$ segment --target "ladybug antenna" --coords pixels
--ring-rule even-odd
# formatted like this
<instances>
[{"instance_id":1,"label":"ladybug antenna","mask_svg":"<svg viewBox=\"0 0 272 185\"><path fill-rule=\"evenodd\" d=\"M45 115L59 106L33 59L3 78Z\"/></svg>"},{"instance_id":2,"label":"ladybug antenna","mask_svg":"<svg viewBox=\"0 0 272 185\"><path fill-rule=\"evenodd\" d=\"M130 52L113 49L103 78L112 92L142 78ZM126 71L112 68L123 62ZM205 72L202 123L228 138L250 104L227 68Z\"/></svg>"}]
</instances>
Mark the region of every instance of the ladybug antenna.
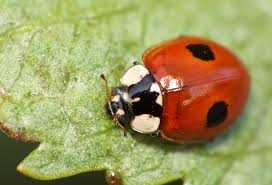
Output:
<instances>
[{"instance_id":1,"label":"ladybug antenna","mask_svg":"<svg viewBox=\"0 0 272 185\"><path fill-rule=\"evenodd\" d=\"M104 74L101 74L100 76L101 78L105 83L104 82L105 86L107 101L107 106L109 111L111 115L115 115L114 114L112 110L110 101L111 97L109 90L108 81Z\"/></svg>"},{"instance_id":2,"label":"ladybug antenna","mask_svg":"<svg viewBox=\"0 0 272 185\"><path fill-rule=\"evenodd\" d=\"M101 78L105 83L106 94L107 98L107 102L111 101L110 100L110 95L109 90L108 81L104 74L101 74L100 76Z\"/></svg>"}]
</instances>

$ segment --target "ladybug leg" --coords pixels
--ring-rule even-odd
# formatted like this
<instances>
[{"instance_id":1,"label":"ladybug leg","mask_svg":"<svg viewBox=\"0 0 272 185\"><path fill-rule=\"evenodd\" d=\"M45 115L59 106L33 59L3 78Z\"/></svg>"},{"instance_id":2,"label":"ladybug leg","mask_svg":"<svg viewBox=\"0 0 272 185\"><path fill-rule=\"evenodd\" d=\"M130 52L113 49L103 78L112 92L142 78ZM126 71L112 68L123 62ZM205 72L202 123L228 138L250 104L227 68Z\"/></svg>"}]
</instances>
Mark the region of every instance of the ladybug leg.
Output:
<instances>
[{"instance_id":1,"label":"ladybug leg","mask_svg":"<svg viewBox=\"0 0 272 185\"><path fill-rule=\"evenodd\" d=\"M160 130L157 131L151 134L151 137L156 137L160 136Z\"/></svg>"},{"instance_id":2,"label":"ladybug leg","mask_svg":"<svg viewBox=\"0 0 272 185\"><path fill-rule=\"evenodd\" d=\"M127 136L127 132L128 132L126 128L118 121L118 117L116 115L113 119L115 124L123 130L123 133L125 137Z\"/></svg>"}]
</instances>

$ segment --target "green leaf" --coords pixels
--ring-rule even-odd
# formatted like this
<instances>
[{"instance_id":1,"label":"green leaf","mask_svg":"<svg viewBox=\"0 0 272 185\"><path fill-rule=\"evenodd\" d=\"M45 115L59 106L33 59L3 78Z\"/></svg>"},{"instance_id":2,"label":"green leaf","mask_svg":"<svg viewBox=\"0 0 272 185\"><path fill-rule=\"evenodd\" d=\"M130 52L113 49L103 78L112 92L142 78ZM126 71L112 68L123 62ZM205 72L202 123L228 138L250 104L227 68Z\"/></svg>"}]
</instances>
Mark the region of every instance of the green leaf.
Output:
<instances>
[{"instance_id":1,"label":"green leaf","mask_svg":"<svg viewBox=\"0 0 272 185\"><path fill-rule=\"evenodd\" d=\"M0 0L0 126L3 131L15 139L40 142L39 147L26 157L17 169L24 174L37 179L48 180L96 170L116 171L121 175L124 185L149 185L162 184L177 179L183 179L186 184L201 185L258 184L267 185L272 183L271 169L272 163L272 142L271 138L272 126L271 122L272 116L272 88L271 84L272 62L271 42L272 24L272 2L268 0L257 1L251 0L202 1L168 0L141 0L137 1L125 0L116 1L112 0L57 0L40 1ZM135 134L123 137L121 130L116 127L104 111L105 97L105 90L99 76L103 73L107 75L111 86L118 86L118 80L126 68L131 65L133 60L141 60L141 54L149 47L162 41L186 34L199 35L213 39L232 49L243 59L251 74L252 80L252 89L249 103L246 112L228 134L213 141L200 145L180 145L168 143L156 138Z\"/></svg>"}]
</instances>

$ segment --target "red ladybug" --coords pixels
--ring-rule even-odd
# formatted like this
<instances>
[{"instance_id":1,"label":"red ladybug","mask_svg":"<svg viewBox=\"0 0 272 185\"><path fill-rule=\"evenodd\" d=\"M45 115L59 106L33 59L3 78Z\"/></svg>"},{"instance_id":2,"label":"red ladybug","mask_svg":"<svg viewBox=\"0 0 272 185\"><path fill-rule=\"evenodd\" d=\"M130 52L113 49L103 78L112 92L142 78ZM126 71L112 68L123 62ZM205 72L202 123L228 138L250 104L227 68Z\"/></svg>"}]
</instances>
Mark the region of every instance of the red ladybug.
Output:
<instances>
[{"instance_id":1,"label":"red ladybug","mask_svg":"<svg viewBox=\"0 0 272 185\"><path fill-rule=\"evenodd\" d=\"M179 143L190 142L198 142L212 139L228 130L243 110L247 100L250 87L250 78L248 73L244 66L236 56L227 49L220 45L212 41L206 39L195 37L179 37L179 38L165 42L148 50L143 57L143 61L144 65L136 64L127 70L121 80L122 87L113 88L108 103L108 107L111 114L116 123L124 129L129 125L134 130L144 134L159 133L164 139Z\"/></svg>"}]
</instances>

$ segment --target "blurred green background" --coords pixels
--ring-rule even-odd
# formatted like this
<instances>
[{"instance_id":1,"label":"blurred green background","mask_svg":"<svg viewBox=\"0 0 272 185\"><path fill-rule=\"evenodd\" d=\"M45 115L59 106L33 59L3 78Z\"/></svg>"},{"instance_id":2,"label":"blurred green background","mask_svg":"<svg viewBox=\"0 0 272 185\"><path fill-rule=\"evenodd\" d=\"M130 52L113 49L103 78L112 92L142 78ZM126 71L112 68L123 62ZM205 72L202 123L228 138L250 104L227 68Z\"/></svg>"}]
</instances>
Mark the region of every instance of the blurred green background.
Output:
<instances>
[{"instance_id":1,"label":"blurred green background","mask_svg":"<svg viewBox=\"0 0 272 185\"><path fill-rule=\"evenodd\" d=\"M0 148L1 146L0 155L0 185L56 185L60 185L64 184L69 185L74 185L78 184L83 185L102 185L106 184L104 177L104 172L85 173L71 177L66 178L58 180L50 181L38 181L25 176L16 171L16 167L19 162L28 154L34 149L36 148L37 144L29 144L16 141L12 140L2 133L0 131Z\"/></svg>"}]
</instances>

